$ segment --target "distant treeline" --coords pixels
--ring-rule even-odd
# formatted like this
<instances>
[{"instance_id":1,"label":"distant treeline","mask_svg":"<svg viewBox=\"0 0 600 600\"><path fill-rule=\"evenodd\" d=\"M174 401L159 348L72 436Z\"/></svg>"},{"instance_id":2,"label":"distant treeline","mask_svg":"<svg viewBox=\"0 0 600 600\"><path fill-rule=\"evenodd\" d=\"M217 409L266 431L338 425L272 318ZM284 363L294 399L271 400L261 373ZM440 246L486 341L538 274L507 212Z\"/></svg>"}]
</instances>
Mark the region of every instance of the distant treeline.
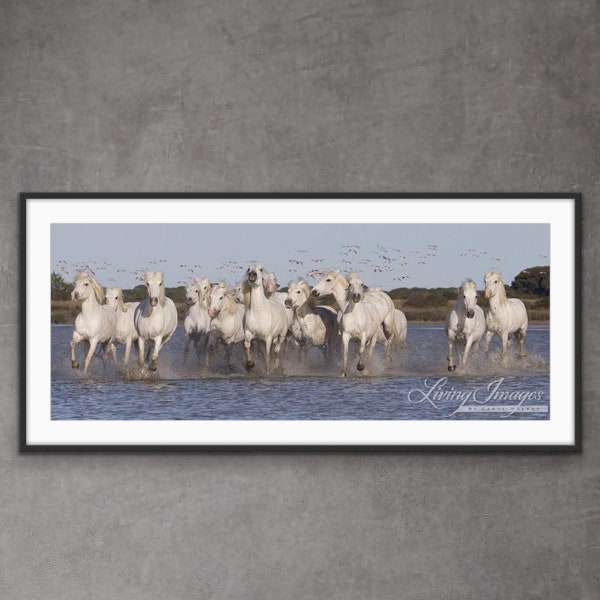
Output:
<instances>
[{"instance_id":1,"label":"distant treeline","mask_svg":"<svg viewBox=\"0 0 600 600\"><path fill-rule=\"evenodd\" d=\"M409 321L422 321L439 322L444 320L448 311L456 301L458 288L425 288L417 287L409 288L403 287L393 289L388 292L397 308L403 311ZM505 285L508 297L518 297L525 303L530 321L549 321L550 268L546 266L527 268L517 275L510 286ZM79 311L78 303L70 300L72 284L65 282L60 276L53 272L51 281L52 291L52 301L51 318L53 323L72 323ZM174 300L181 322L185 317L186 310L185 299L185 286L165 288L166 295ZM143 300L147 295L146 287L142 284L130 289L123 289L125 302ZM488 303L482 291L478 293L478 303L484 310L488 310ZM319 302L334 304L333 297ZM287 288L281 288L284 292Z\"/></svg>"}]
</instances>

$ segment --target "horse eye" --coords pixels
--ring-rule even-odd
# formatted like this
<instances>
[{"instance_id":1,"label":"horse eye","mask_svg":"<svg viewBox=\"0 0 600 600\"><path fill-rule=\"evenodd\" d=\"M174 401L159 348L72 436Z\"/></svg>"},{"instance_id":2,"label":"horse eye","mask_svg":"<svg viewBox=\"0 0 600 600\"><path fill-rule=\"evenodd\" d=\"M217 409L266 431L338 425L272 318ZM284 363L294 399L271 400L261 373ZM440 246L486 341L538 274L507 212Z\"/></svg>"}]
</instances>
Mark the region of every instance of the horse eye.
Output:
<instances>
[{"instance_id":1,"label":"horse eye","mask_svg":"<svg viewBox=\"0 0 600 600\"><path fill-rule=\"evenodd\" d=\"M331 279L329 278L325 280L327 281L325 282L331 282Z\"/></svg>"},{"instance_id":2,"label":"horse eye","mask_svg":"<svg viewBox=\"0 0 600 600\"><path fill-rule=\"evenodd\" d=\"M86 282L85 284L84 282L84 286L88 287L86 286L90 285Z\"/></svg>"}]
</instances>

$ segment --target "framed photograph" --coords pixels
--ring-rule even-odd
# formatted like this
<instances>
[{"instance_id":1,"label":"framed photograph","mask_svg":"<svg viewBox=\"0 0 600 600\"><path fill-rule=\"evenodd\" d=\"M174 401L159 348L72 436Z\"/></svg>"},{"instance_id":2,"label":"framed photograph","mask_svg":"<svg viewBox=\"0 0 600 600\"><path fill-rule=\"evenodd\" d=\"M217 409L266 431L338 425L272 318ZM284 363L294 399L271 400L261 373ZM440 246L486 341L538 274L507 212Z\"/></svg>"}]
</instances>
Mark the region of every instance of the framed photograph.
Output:
<instances>
[{"instance_id":1,"label":"framed photograph","mask_svg":"<svg viewBox=\"0 0 600 600\"><path fill-rule=\"evenodd\" d=\"M21 194L21 447L22 451L73 450L331 449L580 451L580 194Z\"/></svg>"}]
</instances>

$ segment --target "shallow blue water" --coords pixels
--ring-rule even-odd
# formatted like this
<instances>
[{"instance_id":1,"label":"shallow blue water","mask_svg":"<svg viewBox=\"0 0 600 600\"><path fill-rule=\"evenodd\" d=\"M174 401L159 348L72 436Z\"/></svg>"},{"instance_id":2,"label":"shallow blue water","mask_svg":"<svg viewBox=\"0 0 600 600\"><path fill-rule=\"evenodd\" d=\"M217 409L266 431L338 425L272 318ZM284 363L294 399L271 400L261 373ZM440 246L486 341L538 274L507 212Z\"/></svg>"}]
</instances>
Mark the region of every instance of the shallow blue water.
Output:
<instances>
[{"instance_id":1,"label":"shallow blue water","mask_svg":"<svg viewBox=\"0 0 600 600\"><path fill-rule=\"evenodd\" d=\"M448 373L446 366L446 339L442 326L409 325L407 350L394 349L390 365L385 363L378 347L365 375L357 372L353 358L348 380L340 378L339 358L327 365L317 349L310 350L306 363L300 364L292 349L283 358L283 374L265 377L258 367L261 363L258 356L256 373L248 374L244 368L241 348L235 351L230 368L216 360L208 372L204 372L192 350L185 366L183 362L183 332L181 327L160 353L158 375L151 375L133 366L128 370L94 357L87 376L71 368L69 344L73 326L54 325L52 329L52 354L51 391L52 419L221 420L231 419L310 420L549 419L549 327L531 326L526 339L527 361L521 364L513 354L505 367L499 364L497 336L493 340L489 357L485 357L480 349L464 373ZM83 365L83 348L80 344L78 357ZM132 366L136 363L136 353L132 352ZM118 358L122 360L123 350L120 346Z\"/></svg>"}]
</instances>

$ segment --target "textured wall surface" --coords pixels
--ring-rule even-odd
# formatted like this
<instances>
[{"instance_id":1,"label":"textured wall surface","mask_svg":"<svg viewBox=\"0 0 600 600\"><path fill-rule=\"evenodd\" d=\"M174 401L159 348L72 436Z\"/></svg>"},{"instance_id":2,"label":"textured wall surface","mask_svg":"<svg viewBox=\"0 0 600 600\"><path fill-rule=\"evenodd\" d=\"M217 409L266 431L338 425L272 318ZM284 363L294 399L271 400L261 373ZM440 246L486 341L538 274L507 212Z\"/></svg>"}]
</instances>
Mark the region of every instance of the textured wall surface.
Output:
<instances>
[{"instance_id":1,"label":"textured wall surface","mask_svg":"<svg viewBox=\"0 0 600 600\"><path fill-rule=\"evenodd\" d=\"M597 311L599 241L592 231L600 226L599 181L600 8L598 2L373 0L264 0L199 2L195 0L11 1L0 2L0 286L3 308L0 312L0 597L8 599L204 598L477 599L598 599L600 592L600 403L598 367L600 328ZM581 191L584 197L583 453L578 455L306 453L151 455L20 455L17 450L18 410L18 192L23 191L230 191Z\"/></svg>"}]
</instances>

